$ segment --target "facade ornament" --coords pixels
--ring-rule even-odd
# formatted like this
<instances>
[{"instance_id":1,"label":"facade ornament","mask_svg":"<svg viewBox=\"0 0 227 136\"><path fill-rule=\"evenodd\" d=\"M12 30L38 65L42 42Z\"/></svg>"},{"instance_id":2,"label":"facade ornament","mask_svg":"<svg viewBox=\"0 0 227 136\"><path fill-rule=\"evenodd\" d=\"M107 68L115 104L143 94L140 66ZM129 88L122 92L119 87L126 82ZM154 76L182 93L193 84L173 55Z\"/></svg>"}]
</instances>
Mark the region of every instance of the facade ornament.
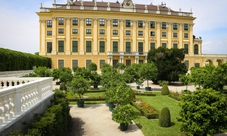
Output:
<instances>
[{"instance_id":1,"label":"facade ornament","mask_svg":"<svg viewBox=\"0 0 227 136\"><path fill-rule=\"evenodd\" d=\"M180 13L181 12L181 8L179 8Z\"/></svg>"},{"instance_id":2,"label":"facade ornament","mask_svg":"<svg viewBox=\"0 0 227 136\"><path fill-rule=\"evenodd\" d=\"M54 0L54 4L56 4L56 0Z\"/></svg>"},{"instance_id":3,"label":"facade ornament","mask_svg":"<svg viewBox=\"0 0 227 136\"><path fill-rule=\"evenodd\" d=\"M83 6L83 1L81 0L81 6Z\"/></svg>"},{"instance_id":4,"label":"facade ornament","mask_svg":"<svg viewBox=\"0 0 227 136\"><path fill-rule=\"evenodd\" d=\"M159 5L157 5L157 11L159 11Z\"/></svg>"},{"instance_id":5,"label":"facade ornament","mask_svg":"<svg viewBox=\"0 0 227 136\"><path fill-rule=\"evenodd\" d=\"M94 5L96 8L97 4L96 0L94 2L95 5Z\"/></svg>"},{"instance_id":6,"label":"facade ornament","mask_svg":"<svg viewBox=\"0 0 227 136\"><path fill-rule=\"evenodd\" d=\"M145 10L147 10L147 5L145 5Z\"/></svg>"},{"instance_id":7,"label":"facade ornament","mask_svg":"<svg viewBox=\"0 0 227 136\"><path fill-rule=\"evenodd\" d=\"M107 6L110 7L110 3L108 1Z\"/></svg>"},{"instance_id":8,"label":"facade ornament","mask_svg":"<svg viewBox=\"0 0 227 136\"><path fill-rule=\"evenodd\" d=\"M190 10L191 14L192 12L192 7Z\"/></svg>"},{"instance_id":9,"label":"facade ornament","mask_svg":"<svg viewBox=\"0 0 227 136\"><path fill-rule=\"evenodd\" d=\"M169 6L168 10L170 13L171 10Z\"/></svg>"},{"instance_id":10,"label":"facade ornament","mask_svg":"<svg viewBox=\"0 0 227 136\"><path fill-rule=\"evenodd\" d=\"M42 3L40 3L40 8L42 8Z\"/></svg>"},{"instance_id":11,"label":"facade ornament","mask_svg":"<svg viewBox=\"0 0 227 136\"><path fill-rule=\"evenodd\" d=\"M56 20L56 17L52 17L52 20Z\"/></svg>"}]
</instances>

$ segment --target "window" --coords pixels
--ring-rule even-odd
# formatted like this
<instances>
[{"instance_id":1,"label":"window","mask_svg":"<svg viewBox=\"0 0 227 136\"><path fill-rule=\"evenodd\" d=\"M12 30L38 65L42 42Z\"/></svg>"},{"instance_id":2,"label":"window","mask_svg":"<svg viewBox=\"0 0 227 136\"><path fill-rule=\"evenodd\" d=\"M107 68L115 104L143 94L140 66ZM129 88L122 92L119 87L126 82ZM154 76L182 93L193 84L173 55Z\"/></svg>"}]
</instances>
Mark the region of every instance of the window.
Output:
<instances>
[{"instance_id":1,"label":"window","mask_svg":"<svg viewBox=\"0 0 227 136\"><path fill-rule=\"evenodd\" d=\"M126 66L130 66L131 64L131 60L126 60Z\"/></svg>"},{"instance_id":2,"label":"window","mask_svg":"<svg viewBox=\"0 0 227 136\"><path fill-rule=\"evenodd\" d=\"M52 51L52 42L47 42L47 53L51 53Z\"/></svg>"},{"instance_id":3,"label":"window","mask_svg":"<svg viewBox=\"0 0 227 136\"><path fill-rule=\"evenodd\" d=\"M130 33L132 32L130 30L126 30L126 35L132 35Z\"/></svg>"},{"instance_id":4,"label":"window","mask_svg":"<svg viewBox=\"0 0 227 136\"><path fill-rule=\"evenodd\" d=\"M188 24L184 24L184 30L187 31L188 29Z\"/></svg>"},{"instance_id":5,"label":"window","mask_svg":"<svg viewBox=\"0 0 227 136\"><path fill-rule=\"evenodd\" d=\"M188 38L188 33L184 33L184 38Z\"/></svg>"},{"instance_id":6,"label":"window","mask_svg":"<svg viewBox=\"0 0 227 136\"><path fill-rule=\"evenodd\" d=\"M64 34L64 29L63 28L59 28L58 30L58 34Z\"/></svg>"},{"instance_id":7,"label":"window","mask_svg":"<svg viewBox=\"0 0 227 136\"><path fill-rule=\"evenodd\" d=\"M58 18L58 25L64 25L64 18Z\"/></svg>"},{"instance_id":8,"label":"window","mask_svg":"<svg viewBox=\"0 0 227 136\"><path fill-rule=\"evenodd\" d=\"M72 60L72 68L74 68L78 67L78 60Z\"/></svg>"},{"instance_id":9,"label":"window","mask_svg":"<svg viewBox=\"0 0 227 136\"><path fill-rule=\"evenodd\" d=\"M162 27L161 25L162 29L166 29L167 25L166 26L166 22L162 22Z\"/></svg>"},{"instance_id":10,"label":"window","mask_svg":"<svg viewBox=\"0 0 227 136\"><path fill-rule=\"evenodd\" d=\"M91 34L91 31L93 30L89 29L86 29L86 34Z\"/></svg>"},{"instance_id":11,"label":"window","mask_svg":"<svg viewBox=\"0 0 227 136\"><path fill-rule=\"evenodd\" d=\"M117 19L113 19L113 27L118 27L118 20Z\"/></svg>"},{"instance_id":12,"label":"window","mask_svg":"<svg viewBox=\"0 0 227 136\"><path fill-rule=\"evenodd\" d=\"M91 18L87 18L86 21L86 26L91 26Z\"/></svg>"},{"instance_id":13,"label":"window","mask_svg":"<svg viewBox=\"0 0 227 136\"><path fill-rule=\"evenodd\" d=\"M150 21L150 28L155 28L155 22L154 21Z\"/></svg>"},{"instance_id":14,"label":"window","mask_svg":"<svg viewBox=\"0 0 227 136\"><path fill-rule=\"evenodd\" d=\"M64 60L58 60L58 68L60 68L64 67Z\"/></svg>"},{"instance_id":15,"label":"window","mask_svg":"<svg viewBox=\"0 0 227 136\"><path fill-rule=\"evenodd\" d=\"M102 66L105 62L105 60L100 60L100 69L102 69Z\"/></svg>"},{"instance_id":16,"label":"window","mask_svg":"<svg viewBox=\"0 0 227 136\"><path fill-rule=\"evenodd\" d=\"M52 31L47 31L47 36L52 36Z\"/></svg>"},{"instance_id":17,"label":"window","mask_svg":"<svg viewBox=\"0 0 227 136\"><path fill-rule=\"evenodd\" d=\"M138 28L143 28L143 21L139 20L138 23Z\"/></svg>"},{"instance_id":18,"label":"window","mask_svg":"<svg viewBox=\"0 0 227 136\"><path fill-rule=\"evenodd\" d=\"M113 41L113 52L118 52L118 42L117 41Z\"/></svg>"},{"instance_id":19,"label":"window","mask_svg":"<svg viewBox=\"0 0 227 136\"><path fill-rule=\"evenodd\" d=\"M118 35L118 30L113 30L113 35Z\"/></svg>"},{"instance_id":20,"label":"window","mask_svg":"<svg viewBox=\"0 0 227 136\"><path fill-rule=\"evenodd\" d=\"M99 44L99 52L105 52L105 41L100 41Z\"/></svg>"},{"instance_id":21,"label":"window","mask_svg":"<svg viewBox=\"0 0 227 136\"><path fill-rule=\"evenodd\" d=\"M166 43L162 43L162 47L166 48Z\"/></svg>"},{"instance_id":22,"label":"window","mask_svg":"<svg viewBox=\"0 0 227 136\"><path fill-rule=\"evenodd\" d=\"M177 23L173 23L173 30L177 30L178 28L178 24Z\"/></svg>"},{"instance_id":23,"label":"window","mask_svg":"<svg viewBox=\"0 0 227 136\"><path fill-rule=\"evenodd\" d=\"M189 68L189 60L185 60L185 62L184 63L187 68Z\"/></svg>"},{"instance_id":24,"label":"window","mask_svg":"<svg viewBox=\"0 0 227 136\"><path fill-rule=\"evenodd\" d=\"M113 67L116 68L117 68L117 66L118 60L113 60Z\"/></svg>"},{"instance_id":25,"label":"window","mask_svg":"<svg viewBox=\"0 0 227 136\"><path fill-rule=\"evenodd\" d=\"M86 52L91 52L92 48L91 50L91 41L86 41Z\"/></svg>"},{"instance_id":26,"label":"window","mask_svg":"<svg viewBox=\"0 0 227 136\"><path fill-rule=\"evenodd\" d=\"M138 36L143 36L143 31L138 31Z\"/></svg>"},{"instance_id":27,"label":"window","mask_svg":"<svg viewBox=\"0 0 227 136\"><path fill-rule=\"evenodd\" d=\"M166 37L166 32L162 32L162 37Z\"/></svg>"},{"instance_id":28,"label":"window","mask_svg":"<svg viewBox=\"0 0 227 136\"><path fill-rule=\"evenodd\" d=\"M143 54L143 42L138 42L138 50L139 54Z\"/></svg>"},{"instance_id":29,"label":"window","mask_svg":"<svg viewBox=\"0 0 227 136\"><path fill-rule=\"evenodd\" d=\"M104 19L100 19L100 26L105 26L105 20Z\"/></svg>"},{"instance_id":30,"label":"window","mask_svg":"<svg viewBox=\"0 0 227 136\"><path fill-rule=\"evenodd\" d=\"M173 48L178 48L178 44L177 43L173 43Z\"/></svg>"},{"instance_id":31,"label":"window","mask_svg":"<svg viewBox=\"0 0 227 136\"><path fill-rule=\"evenodd\" d=\"M131 51L131 42L126 42L126 53L130 53Z\"/></svg>"},{"instance_id":32,"label":"window","mask_svg":"<svg viewBox=\"0 0 227 136\"><path fill-rule=\"evenodd\" d=\"M178 33L173 33L173 37L177 38L178 37Z\"/></svg>"},{"instance_id":33,"label":"window","mask_svg":"<svg viewBox=\"0 0 227 136\"><path fill-rule=\"evenodd\" d=\"M93 62L90 60L86 60L86 68L88 68L89 64L89 63Z\"/></svg>"},{"instance_id":34,"label":"window","mask_svg":"<svg viewBox=\"0 0 227 136\"><path fill-rule=\"evenodd\" d=\"M154 50L155 48L155 43L150 43L150 50Z\"/></svg>"},{"instance_id":35,"label":"window","mask_svg":"<svg viewBox=\"0 0 227 136\"><path fill-rule=\"evenodd\" d=\"M194 46L194 54L198 54L198 45L196 43Z\"/></svg>"},{"instance_id":36,"label":"window","mask_svg":"<svg viewBox=\"0 0 227 136\"><path fill-rule=\"evenodd\" d=\"M198 68L200 67L200 63L195 63L195 67Z\"/></svg>"},{"instance_id":37,"label":"window","mask_svg":"<svg viewBox=\"0 0 227 136\"><path fill-rule=\"evenodd\" d=\"M78 34L78 29L72 29L72 34Z\"/></svg>"},{"instance_id":38,"label":"window","mask_svg":"<svg viewBox=\"0 0 227 136\"><path fill-rule=\"evenodd\" d=\"M139 63L143 63L143 60L139 60Z\"/></svg>"},{"instance_id":39,"label":"window","mask_svg":"<svg viewBox=\"0 0 227 136\"><path fill-rule=\"evenodd\" d=\"M125 23L126 23L126 27L130 27L131 25L131 21L130 20L126 20Z\"/></svg>"},{"instance_id":40,"label":"window","mask_svg":"<svg viewBox=\"0 0 227 136\"><path fill-rule=\"evenodd\" d=\"M72 52L78 52L78 41L72 41Z\"/></svg>"},{"instance_id":41,"label":"window","mask_svg":"<svg viewBox=\"0 0 227 136\"><path fill-rule=\"evenodd\" d=\"M104 29L100 29L99 34L101 35L105 34L105 30Z\"/></svg>"},{"instance_id":42,"label":"window","mask_svg":"<svg viewBox=\"0 0 227 136\"><path fill-rule=\"evenodd\" d=\"M78 19L77 18L73 18L72 20L72 24L73 26L77 26L78 24Z\"/></svg>"},{"instance_id":43,"label":"window","mask_svg":"<svg viewBox=\"0 0 227 136\"><path fill-rule=\"evenodd\" d=\"M47 27L52 27L52 20L47 20Z\"/></svg>"},{"instance_id":44,"label":"window","mask_svg":"<svg viewBox=\"0 0 227 136\"><path fill-rule=\"evenodd\" d=\"M64 41L58 41L58 52L64 52Z\"/></svg>"},{"instance_id":45,"label":"window","mask_svg":"<svg viewBox=\"0 0 227 136\"><path fill-rule=\"evenodd\" d=\"M150 36L155 36L155 31L150 31Z\"/></svg>"},{"instance_id":46,"label":"window","mask_svg":"<svg viewBox=\"0 0 227 136\"><path fill-rule=\"evenodd\" d=\"M188 44L184 44L185 55L186 54L188 54Z\"/></svg>"}]
</instances>

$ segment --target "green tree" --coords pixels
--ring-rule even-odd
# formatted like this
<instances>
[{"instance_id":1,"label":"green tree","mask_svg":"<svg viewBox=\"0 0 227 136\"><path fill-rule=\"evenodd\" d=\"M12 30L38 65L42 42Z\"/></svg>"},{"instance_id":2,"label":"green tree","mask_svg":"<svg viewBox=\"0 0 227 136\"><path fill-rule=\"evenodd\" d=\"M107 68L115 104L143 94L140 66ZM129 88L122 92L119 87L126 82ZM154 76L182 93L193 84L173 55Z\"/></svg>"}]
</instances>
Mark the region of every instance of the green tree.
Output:
<instances>
[{"instance_id":1,"label":"green tree","mask_svg":"<svg viewBox=\"0 0 227 136\"><path fill-rule=\"evenodd\" d=\"M158 74L156 79L153 79L153 82L157 83L159 80L163 80L171 82L172 81L178 81L179 79L179 75L181 74L185 74L187 71L187 69L184 63L183 64L184 57L185 59L184 49L171 48L171 49L160 47L158 49L152 50L149 51L148 54L147 58L148 62L154 62L156 66L158 69Z\"/></svg>"},{"instance_id":2,"label":"green tree","mask_svg":"<svg viewBox=\"0 0 227 136\"><path fill-rule=\"evenodd\" d=\"M149 87L149 85L148 81L151 80L155 80L157 76L158 72L158 70L154 63L152 62L148 63L143 63L140 68L138 72L141 79L143 80L147 80L147 87Z\"/></svg>"},{"instance_id":3,"label":"green tree","mask_svg":"<svg viewBox=\"0 0 227 136\"><path fill-rule=\"evenodd\" d=\"M212 135L216 133L226 132L227 120L227 112L226 108L227 104L226 98L227 99L226 95L212 89L204 89L202 90L197 90L192 93L190 92L183 96L179 104L181 108L180 115L182 120L181 131L187 132L190 134L203 136L204 135Z\"/></svg>"},{"instance_id":4,"label":"green tree","mask_svg":"<svg viewBox=\"0 0 227 136\"><path fill-rule=\"evenodd\" d=\"M190 85L191 80L191 76L187 73L183 75L182 76L181 74L179 79L181 83L182 81L182 84L186 86L186 90L187 90L189 83Z\"/></svg>"},{"instance_id":5,"label":"green tree","mask_svg":"<svg viewBox=\"0 0 227 136\"><path fill-rule=\"evenodd\" d=\"M119 63L118 61L117 66L117 67L120 71L121 74L122 72L122 70L124 70L126 66L125 65L124 63Z\"/></svg>"},{"instance_id":6,"label":"green tree","mask_svg":"<svg viewBox=\"0 0 227 136\"><path fill-rule=\"evenodd\" d=\"M97 67L96 63L92 62L88 64L88 69L91 71L97 71Z\"/></svg>"},{"instance_id":7,"label":"green tree","mask_svg":"<svg viewBox=\"0 0 227 136\"><path fill-rule=\"evenodd\" d=\"M227 84L227 62L225 63L220 64L216 69L215 68L214 74L216 78L216 82L218 82L219 83L218 88L220 90L222 90L225 84L226 86Z\"/></svg>"},{"instance_id":8,"label":"green tree","mask_svg":"<svg viewBox=\"0 0 227 136\"><path fill-rule=\"evenodd\" d=\"M138 84L136 85L141 85L142 83L141 78L140 80L139 72L138 72L140 68L142 65L141 63L137 64L136 63L132 64L132 65L125 68L123 75L124 80L130 82L135 82Z\"/></svg>"}]
</instances>

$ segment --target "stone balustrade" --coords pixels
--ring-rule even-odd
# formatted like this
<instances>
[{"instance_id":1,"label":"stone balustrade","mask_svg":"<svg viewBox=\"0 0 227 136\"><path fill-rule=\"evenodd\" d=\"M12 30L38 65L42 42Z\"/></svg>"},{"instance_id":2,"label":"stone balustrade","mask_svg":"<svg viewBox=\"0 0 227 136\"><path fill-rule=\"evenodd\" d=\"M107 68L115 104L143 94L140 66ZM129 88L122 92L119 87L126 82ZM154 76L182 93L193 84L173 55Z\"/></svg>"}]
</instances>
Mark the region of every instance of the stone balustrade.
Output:
<instances>
[{"instance_id":1,"label":"stone balustrade","mask_svg":"<svg viewBox=\"0 0 227 136\"><path fill-rule=\"evenodd\" d=\"M41 103L50 97L52 97L54 93L53 90L53 86L52 81L53 83L53 78L51 77L39 78L18 78L12 77L14 78L0 78L0 82L4 82L4 86L3 89L0 89L0 133L10 126L11 125L16 122L22 117L36 107ZM8 81L9 85L8 87L5 86L5 82L7 84ZM18 85L14 84L19 83L19 85ZM13 83L14 83L13 87Z\"/></svg>"}]
</instances>

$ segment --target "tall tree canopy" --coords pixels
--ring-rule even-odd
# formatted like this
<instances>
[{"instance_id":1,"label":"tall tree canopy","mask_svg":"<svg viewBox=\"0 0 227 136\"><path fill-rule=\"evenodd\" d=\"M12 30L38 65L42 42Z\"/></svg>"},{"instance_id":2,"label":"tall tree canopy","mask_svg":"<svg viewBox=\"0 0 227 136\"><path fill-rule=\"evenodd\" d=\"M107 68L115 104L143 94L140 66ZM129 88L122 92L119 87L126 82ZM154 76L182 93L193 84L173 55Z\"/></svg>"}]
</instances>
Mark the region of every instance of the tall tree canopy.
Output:
<instances>
[{"instance_id":1,"label":"tall tree canopy","mask_svg":"<svg viewBox=\"0 0 227 136\"><path fill-rule=\"evenodd\" d=\"M160 80L163 80L171 82L172 81L177 81L179 80L179 76L180 74L184 74L187 72L187 68L183 62L184 58L185 58L184 49L172 48L170 49L162 47L159 47L159 48L152 50L150 50L147 57L148 63L153 61L158 69L158 75L155 81L153 78L153 82L156 82Z\"/></svg>"}]
</instances>

